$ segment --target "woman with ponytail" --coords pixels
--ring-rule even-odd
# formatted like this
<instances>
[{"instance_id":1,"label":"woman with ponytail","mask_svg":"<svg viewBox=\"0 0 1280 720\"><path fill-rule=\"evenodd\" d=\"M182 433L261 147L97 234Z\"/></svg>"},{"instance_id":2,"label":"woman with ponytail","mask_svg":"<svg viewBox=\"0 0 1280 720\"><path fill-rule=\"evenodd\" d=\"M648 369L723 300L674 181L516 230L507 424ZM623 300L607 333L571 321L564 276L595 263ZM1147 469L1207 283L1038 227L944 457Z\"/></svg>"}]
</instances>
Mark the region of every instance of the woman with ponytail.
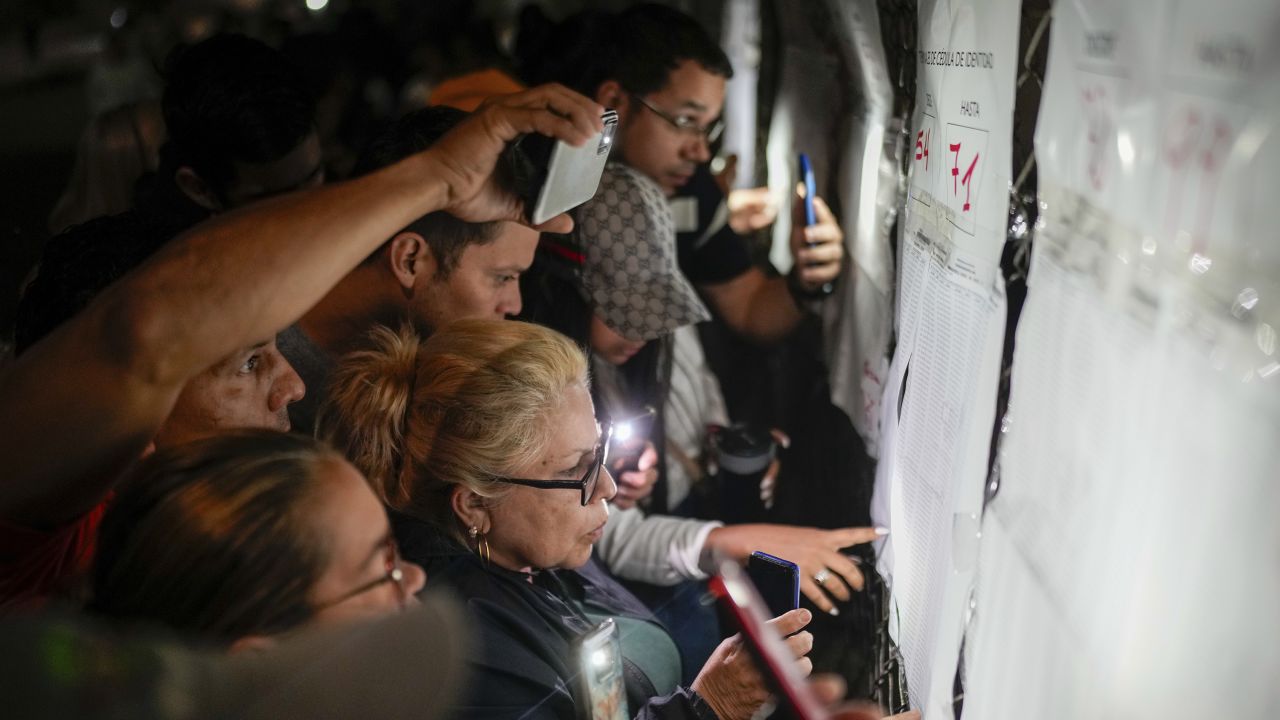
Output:
<instances>
[{"instance_id":1,"label":"woman with ponytail","mask_svg":"<svg viewBox=\"0 0 1280 720\"><path fill-rule=\"evenodd\" d=\"M450 584L466 601L481 638L470 658L473 670L472 692L457 717L560 718L589 715L589 700L580 687L575 642L604 619L612 619L620 629L627 702L634 717L748 719L769 696L738 637L723 642L688 687L678 686L680 658L669 635L646 608L592 561L592 546L601 536L616 485L602 464L611 431L596 424L583 352L569 340L548 328L513 321L467 320L450 324L423 342L411 330L375 332L373 349L347 356L335 376L329 401L320 416L319 431L359 467L398 516L395 528L407 558L428 565L434 583ZM800 631L809 619L808 611L798 609L774 621L807 672L811 635Z\"/></svg>"}]
</instances>

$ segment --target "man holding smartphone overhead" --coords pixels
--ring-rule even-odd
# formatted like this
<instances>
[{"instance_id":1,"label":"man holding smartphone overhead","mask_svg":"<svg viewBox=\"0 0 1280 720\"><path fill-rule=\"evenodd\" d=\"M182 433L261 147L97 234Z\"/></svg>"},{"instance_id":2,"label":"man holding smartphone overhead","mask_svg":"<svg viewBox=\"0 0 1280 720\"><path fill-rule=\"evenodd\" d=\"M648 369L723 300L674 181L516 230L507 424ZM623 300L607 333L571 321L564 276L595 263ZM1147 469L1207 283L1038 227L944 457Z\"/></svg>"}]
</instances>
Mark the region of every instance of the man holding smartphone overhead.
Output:
<instances>
[{"instance_id":1,"label":"man holding smartphone overhead","mask_svg":"<svg viewBox=\"0 0 1280 720\"><path fill-rule=\"evenodd\" d=\"M468 222L521 221L521 200L495 183L493 170L506 145L522 133L541 132L580 145L601 130L598 105L561 87L542 87L495 101L426 150L367 176L336 185L305 190L209 220L168 243L141 266L109 286L96 300L0 370L0 455L6 459L6 474L0 486L0 523L6 531L0 559L0 603L38 601L82 568L93 553L96 524L122 471L144 453L206 371L241 348L253 349L298 318L399 227L439 209ZM535 230L567 231L573 223L562 215ZM240 363L250 372L259 361L234 357L230 372Z\"/></svg>"}]
</instances>

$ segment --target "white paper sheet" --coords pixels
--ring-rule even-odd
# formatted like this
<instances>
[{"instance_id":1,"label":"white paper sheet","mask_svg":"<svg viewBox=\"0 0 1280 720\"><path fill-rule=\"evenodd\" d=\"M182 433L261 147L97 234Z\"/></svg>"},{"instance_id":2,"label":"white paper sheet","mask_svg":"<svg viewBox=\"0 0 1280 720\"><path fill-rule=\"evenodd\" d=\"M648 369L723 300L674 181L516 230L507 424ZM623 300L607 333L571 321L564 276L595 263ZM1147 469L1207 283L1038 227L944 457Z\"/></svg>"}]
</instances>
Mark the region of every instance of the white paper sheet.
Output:
<instances>
[{"instance_id":1,"label":"white paper sheet","mask_svg":"<svg viewBox=\"0 0 1280 720\"><path fill-rule=\"evenodd\" d=\"M798 152L810 155L819 192L839 216L849 260L836 283L835 293L821 303L825 359L831 383L831 400L848 415L873 458L878 454L880 407L887 371L892 309L893 255L887 219L897 200L898 171L894 133L887 130L894 95L886 74L875 0L827 0L799 4L780 16L780 35L789 42L781 51L780 83L773 104L767 150L769 186L781 211L772 228L771 263L782 273L791 269L791 208L798 179Z\"/></svg>"},{"instance_id":2,"label":"white paper sheet","mask_svg":"<svg viewBox=\"0 0 1280 720\"><path fill-rule=\"evenodd\" d=\"M839 282L834 295L822 304L823 334L833 402L847 413L863 440L870 457L879 457L881 402L887 377L893 320L894 264L892 220L899 212L900 134L890 127L894 93L889 81L876 2L872 0L829 0L843 61L853 79L854 111L846 114L839 126L845 153L837 168L837 188L850 263Z\"/></svg>"},{"instance_id":3,"label":"white paper sheet","mask_svg":"<svg viewBox=\"0 0 1280 720\"><path fill-rule=\"evenodd\" d=\"M902 229L897 311L898 342L883 403L882 450L872 513L893 532L881 551L879 569L890 578L895 621L890 627L904 655L912 703L931 719L952 716L952 689L972 577L1003 338L1005 300L999 261L1006 229L1019 6L1016 2L921 2L917 100L912 129L915 144Z\"/></svg>"},{"instance_id":4,"label":"white paper sheet","mask_svg":"<svg viewBox=\"0 0 1280 720\"><path fill-rule=\"evenodd\" d=\"M970 718L1063 718L1276 717L1280 706L1280 530L1280 374L1274 329L1280 321L1280 265L1274 231L1280 221L1280 141L1274 133L1280 102L1276 60L1280 7L1266 3L1076 2L1056 4L1047 79L1037 132L1042 226L1036 232L1027 303L1018 327L1007 434L1002 445L1000 490L984 517L974 615L967 638L965 715Z\"/></svg>"}]
</instances>

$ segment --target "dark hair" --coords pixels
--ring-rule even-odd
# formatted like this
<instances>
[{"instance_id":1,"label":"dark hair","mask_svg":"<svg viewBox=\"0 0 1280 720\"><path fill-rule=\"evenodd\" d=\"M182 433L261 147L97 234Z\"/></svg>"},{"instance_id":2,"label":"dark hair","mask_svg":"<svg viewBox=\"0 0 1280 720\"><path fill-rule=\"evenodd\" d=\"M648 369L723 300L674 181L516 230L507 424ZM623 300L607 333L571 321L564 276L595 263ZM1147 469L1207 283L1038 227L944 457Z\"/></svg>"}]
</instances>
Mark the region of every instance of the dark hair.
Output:
<instances>
[{"instance_id":1,"label":"dark hair","mask_svg":"<svg viewBox=\"0 0 1280 720\"><path fill-rule=\"evenodd\" d=\"M175 48L166 62L162 108L169 139L162 151L162 167L171 173L183 165L190 166L222 199L235 178L233 162L264 163L279 160L296 148L315 128L317 106L300 72L278 52L259 41L238 34L219 34L191 46Z\"/></svg>"},{"instance_id":2,"label":"dark hair","mask_svg":"<svg viewBox=\"0 0 1280 720\"><path fill-rule=\"evenodd\" d=\"M396 163L428 148L467 117L468 113L448 106L433 106L412 112L402 117L372 139L360 156L352 173L353 177L368 174ZM461 220L446 212L438 211L428 214L408 225L404 230L417 233L422 236L430 248L437 264L439 278L447 278L456 266L466 245L490 243L497 236L498 223L471 223ZM384 244L364 262L371 262L388 244Z\"/></svg>"},{"instance_id":3,"label":"dark hair","mask_svg":"<svg viewBox=\"0 0 1280 720\"><path fill-rule=\"evenodd\" d=\"M517 46L522 75L530 85L553 81L562 83L588 96L593 96L601 83L613 79L628 91L641 95L659 91L668 84L670 74L682 61L692 60L709 72L727 79L733 76L732 65L721 47L694 18L676 9L653 3L643 3L613 15L590 9L571 16L557 26L550 27L534 16L522 17L522 35Z\"/></svg>"},{"instance_id":4,"label":"dark hair","mask_svg":"<svg viewBox=\"0 0 1280 720\"><path fill-rule=\"evenodd\" d=\"M122 483L100 526L97 552L92 569L91 610L116 619L156 623L210 640L228 643L247 635L280 633L304 623L313 613L308 596L329 561L325 538L308 522L318 487L317 474L322 466L340 460L338 454L321 442L301 435L264 430L242 430L158 451L138 466Z\"/></svg>"},{"instance_id":5,"label":"dark hair","mask_svg":"<svg viewBox=\"0 0 1280 720\"><path fill-rule=\"evenodd\" d=\"M159 248L183 229L180 225L157 217L145 217L131 211L117 215L99 218L71 227L46 242L36 276L27 287L18 304L15 321L15 352L20 354L82 310L104 289L141 264Z\"/></svg>"},{"instance_id":6,"label":"dark hair","mask_svg":"<svg viewBox=\"0 0 1280 720\"><path fill-rule=\"evenodd\" d=\"M519 74L526 85L533 86L551 82L561 83L589 97L593 97L599 84L614 71L607 56L612 54L609 49L614 42L614 14L600 10L584 10L569 16L558 24L550 20L541 9L534 6L526 6L519 18L519 27L514 53Z\"/></svg>"},{"instance_id":7,"label":"dark hair","mask_svg":"<svg viewBox=\"0 0 1280 720\"><path fill-rule=\"evenodd\" d=\"M538 248L532 266L519 277L523 309L515 318L550 328L572 339L585 352L590 352L590 333L593 310L581 287L580 267L559 257L551 248L559 245L559 236L554 236Z\"/></svg>"}]
</instances>

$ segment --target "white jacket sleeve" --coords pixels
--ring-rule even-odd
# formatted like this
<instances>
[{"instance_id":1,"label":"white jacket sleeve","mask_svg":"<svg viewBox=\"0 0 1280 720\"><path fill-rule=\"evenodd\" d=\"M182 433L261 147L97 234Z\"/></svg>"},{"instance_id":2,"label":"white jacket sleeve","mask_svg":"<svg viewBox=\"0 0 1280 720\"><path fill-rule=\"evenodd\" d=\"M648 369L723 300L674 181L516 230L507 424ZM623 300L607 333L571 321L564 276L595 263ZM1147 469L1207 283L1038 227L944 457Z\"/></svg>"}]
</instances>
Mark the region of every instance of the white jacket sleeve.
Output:
<instances>
[{"instance_id":1,"label":"white jacket sleeve","mask_svg":"<svg viewBox=\"0 0 1280 720\"><path fill-rule=\"evenodd\" d=\"M707 537L711 531L723 523L657 515L647 515L635 508L621 510L611 507L610 514L603 536L596 546L600 559L615 576L662 586L674 585L686 580L700 580L709 577L698 565Z\"/></svg>"}]
</instances>

